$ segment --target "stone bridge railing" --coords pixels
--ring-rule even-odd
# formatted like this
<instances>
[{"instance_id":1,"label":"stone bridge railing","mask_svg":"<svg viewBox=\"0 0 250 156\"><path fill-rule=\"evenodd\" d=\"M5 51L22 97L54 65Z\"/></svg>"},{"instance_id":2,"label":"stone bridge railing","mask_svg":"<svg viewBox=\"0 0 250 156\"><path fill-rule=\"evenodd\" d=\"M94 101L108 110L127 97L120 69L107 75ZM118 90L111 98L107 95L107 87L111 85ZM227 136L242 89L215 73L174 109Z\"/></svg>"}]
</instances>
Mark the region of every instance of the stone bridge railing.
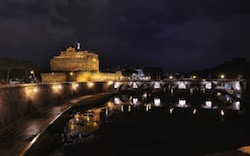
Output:
<instances>
[{"instance_id":1,"label":"stone bridge railing","mask_svg":"<svg viewBox=\"0 0 250 156\"><path fill-rule=\"evenodd\" d=\"M124 91L128 90L132 91L145 90L158 90L165 91L170 90L168 91L175 90L188 90L192 91L194 89L205 91L208 90L218 89L227 90L231 90L234 92L241 93L241 92L244 88L243 82L235 79L222 79L204 80L206 79L198 80L183 79L181 80L172 80L144 81L115 81L113 86L115 90L120 91Z\"/></svg>"}]
</instances>

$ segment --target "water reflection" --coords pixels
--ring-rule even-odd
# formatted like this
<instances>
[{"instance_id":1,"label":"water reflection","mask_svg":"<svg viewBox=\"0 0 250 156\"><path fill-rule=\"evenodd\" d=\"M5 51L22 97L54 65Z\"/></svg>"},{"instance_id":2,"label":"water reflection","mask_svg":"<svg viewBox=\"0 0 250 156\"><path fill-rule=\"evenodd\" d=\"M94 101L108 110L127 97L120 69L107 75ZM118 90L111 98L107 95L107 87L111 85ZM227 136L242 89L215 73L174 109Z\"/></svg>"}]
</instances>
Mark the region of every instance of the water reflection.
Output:
<instances>
[{"instance_id":1,"label":"water reflection","mask_svg":"<svg viewBox=\"0 0 250 156\"><path fill-rule=\"evenodd\" d=\"M73 118L69 120L67 130L67 137L68 139L73 138L77 136L81 137L82 136L87 135L93 131L99 128L98 123L100 120L99 111L97 110L90 110L86 112L77 112L74 116L73 114Z\"/></svg>"},{"instance_id":2,"label":"water reflection","mask_svg":"<svg viewBox=\"0 0 250 156\"><path fill-rule=\"evenodd\" d=\"M136 113L139 114L143 112L147 113L151 113L157 110L163 110L171 117L175 118L176 115L186 113L194 117L198 117L202 114L209 115L209 116L213 115L222 121L226 120L227 114L231 112L241 112L241 102L236 100L229 96L222 93L216 93L215 96L200 96L198 97L194 95L182 96L153 95L148 93L144 93L142 94L134 95L124 94L118 95L114 97L109 101L103 105L97 108L93 108L86 111L81 112L77 112L73 114L71 119L69 120L65 129L65 135L63 141L65 147L70 146L77 144L81 144L95 140L99 136L96 132L101 126L107 124L111 122L115 122L115 118L119 117L119 114L132 114ZM205 114L210 110L213 114Z\"/></svg>"},{"instance_id":3,"label":"water reflection","mask_svg":"<svg viewBox=\"0 0 250 156\"><path fill-rule=\"evenodd\" d=\"M241 107L241 102L226 94L224 94L220 92L219 92L212 96L197 96L193 95L183 96L154 96L150 94L144 93L141 95L136 95L138 96L132 95L124 94L114 97L112 102L116 105L121 105L119 106L127 105L131 105L136 106L145 105L145 112L149 111L152 107L160 107L183 108L189 108L210 109L224 109L235 110L240 111ZM198 111L196 109L194 112Z\"/></svg>"},{"instance_id":4,"label":"water reflection","mask_svg":"<svg viewBox=\"0 0 250 156\"><path fill-rule=\"evenodd\" d=\"M168 114L182 113L183 111L188 112L193 115L202 114L206 111L209 111L215 113L219 120L224 121L226 114L231 114L232 112L240 114L242 107L241 102L237 99L235 99L227 94L219 92L214 95L191 95L184 96L186 95L172 96L173 95L168 96L166 95L158 96L160 95L155 96L148 93L144 93L140 95L134 96L136 95L131 95L125 94L117 96L113 98L114 105L119 106L121 113L134 111L133 107L139 107L144 106L144 111L149 112L153 110L158 108L158 107L163 109L166 108L168 109Z\"/></svg>"},{"instance_id":5,"label":"water reflection","mask_svg":"<svg viewBox=\"0 0 250 156\"><path fill-rule=\"evenodd\" d=\"M210 100L206 100L203 107L205 109L212 109L212 101Z\"/></svg>"},{"instance_id":6,"label":"water reflection","mask_svg":"<svg viewBox=\"0 0 250 156\"><path fill-rule=\"evenodd\" d=\"M193 114L196 114L196 108L193 109Z\"/></svg>"},{"instance_id":7,"label":"water reflection","mask_svg":"<svg viewBox=\"0 0 250 156\"><path fill-rule=\"evenodd\" d=\"M176 107L182 107L183 108L188 106L186 102L186 99L179 99L178 104L177 102Z\"/></svg>"},{"instance_id":8,"label":"water reflection","mask_svg":"<svg viewBox=\"0 0 250 156\"><path fill-rule=\"evenodd\" d=\"M147 103L146 105L145 103L145 108L146 112L149 112L152 108L152 104L151 103Z\"/></svg>"}]
</instances>

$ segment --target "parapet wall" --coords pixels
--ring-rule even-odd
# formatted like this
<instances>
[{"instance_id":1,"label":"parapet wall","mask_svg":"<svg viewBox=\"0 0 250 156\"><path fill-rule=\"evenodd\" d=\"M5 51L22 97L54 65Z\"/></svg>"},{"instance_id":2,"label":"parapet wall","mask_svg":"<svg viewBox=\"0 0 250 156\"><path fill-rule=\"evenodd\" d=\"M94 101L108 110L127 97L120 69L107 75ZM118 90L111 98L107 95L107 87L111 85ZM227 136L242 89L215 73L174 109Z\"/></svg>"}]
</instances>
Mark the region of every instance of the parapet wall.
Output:
<instances>
[{"instance_id":1,"label":"parapet wall","mask_svg":"<svg viewBox=\"0 0 250 156\"><path fill-rule=\"evenodd\" d=\"M112 84L105 82L96 82L76 83L72 83L53 83L43 84L45 83L37 84L25 84L4 86L0 86L0 131L7 126L16 121L22 118L27 115L34 113L45 107L50 105L59 104L64 101L71 98L80 96L85 95L112 91Z\"/></svg>"}]
</instances>

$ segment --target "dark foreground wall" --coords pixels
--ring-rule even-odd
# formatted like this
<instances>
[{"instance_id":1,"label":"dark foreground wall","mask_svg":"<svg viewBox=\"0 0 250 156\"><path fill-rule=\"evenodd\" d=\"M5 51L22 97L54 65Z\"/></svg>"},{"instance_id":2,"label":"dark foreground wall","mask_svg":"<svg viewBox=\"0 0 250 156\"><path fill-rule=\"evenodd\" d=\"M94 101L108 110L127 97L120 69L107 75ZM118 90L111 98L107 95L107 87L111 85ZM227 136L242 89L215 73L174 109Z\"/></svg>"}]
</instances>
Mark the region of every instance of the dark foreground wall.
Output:
<instances>
[{"instance_id":1,"label":"dark foreground wall","mask_svg":"<svg viewBox=\"0 0 250 156\"><path fill-rule=\"evenodd\" d=\"M97 82L91 83L93 82L81 83L72 83L61 83L39 84L26 84L18 85L0 86L0 131L5 127L29 114L34 113L43 108L50 105L59 104L64 101L71 98L80 96L85 95L112 91L112 84L105 82Z\"/></svg>"}]
</instances>

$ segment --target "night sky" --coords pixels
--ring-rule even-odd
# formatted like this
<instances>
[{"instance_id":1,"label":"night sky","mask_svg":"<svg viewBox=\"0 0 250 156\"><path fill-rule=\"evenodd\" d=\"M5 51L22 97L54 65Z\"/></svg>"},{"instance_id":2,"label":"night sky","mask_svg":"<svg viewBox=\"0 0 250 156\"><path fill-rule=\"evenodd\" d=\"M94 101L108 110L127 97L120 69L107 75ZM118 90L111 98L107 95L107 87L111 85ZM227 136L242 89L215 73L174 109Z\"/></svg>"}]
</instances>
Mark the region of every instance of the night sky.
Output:
<instances>
[{"instance_id":1,"label":"night sky","mask_svg":"<svg viewBox=\"0 0 250 156\"><path fill-rule=\"evenodd\" d=\"M177 72L198 70L215 66L235 57L245 57L249 62L250 58L250 0L0 0L0 57L9 57L20 60L30 60L35 62L43 68L49 67L49 60L55 55L59 55L61 51L70 46L74 47L74 41L81 42L81 48L94 51L100 56L100 69L122 67L126 64L136 67L150 66L151 67L160 67L167 72Z\"/></svg>"}]
</instances>

